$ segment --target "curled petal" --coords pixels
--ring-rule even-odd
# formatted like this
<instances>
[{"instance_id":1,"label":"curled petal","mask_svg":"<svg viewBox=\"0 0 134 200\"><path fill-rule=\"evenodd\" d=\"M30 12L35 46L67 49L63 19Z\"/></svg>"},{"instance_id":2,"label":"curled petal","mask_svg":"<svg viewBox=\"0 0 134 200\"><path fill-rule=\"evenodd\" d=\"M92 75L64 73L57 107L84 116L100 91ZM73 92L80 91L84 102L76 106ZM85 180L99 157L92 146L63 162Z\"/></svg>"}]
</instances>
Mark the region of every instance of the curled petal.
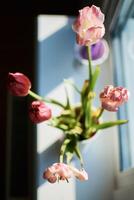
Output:
<instances>
[{"instance_id":1,"label":"curled petal","mask_svg":"<svg viewBox=\"0 0 134 200\"><path fill-rule=\"evenodd\" d=\"M90 13L93 13L93 18L95 16L97 22L97 26L99 23L104 23L104 18L105 18L103 13L101 12L100 8L93 5L91 7L92 12Z\"/></svg>"},{"instance_id":2,"label":"curled petal","mask_svg":"<svg viewBox=\"0 0 134 200\"><path fill-rule=\"evenodd\" d=\"M92 7L88 7L88 6L85 7L79 11L79 15L75 21L72 27L73 29L76 33L76 40L79 45L90 45L95 43L101 39L105 33L105 28L103 23L104 21L104 15L101 11L100 8L93 5Z\"/></svg>"},{"instance_id":3,"label":"curled petal","mask_svg":"<svg viewBox=\"0 0 134 200\"><path fill-rule=\"evenodd\" d=\"M70 169L71 169L73 173L76 178L82 181L88 180L88 176L87 172L83 169L79 170L73 167L70 167Z\"/></svg>"}]
</instances>

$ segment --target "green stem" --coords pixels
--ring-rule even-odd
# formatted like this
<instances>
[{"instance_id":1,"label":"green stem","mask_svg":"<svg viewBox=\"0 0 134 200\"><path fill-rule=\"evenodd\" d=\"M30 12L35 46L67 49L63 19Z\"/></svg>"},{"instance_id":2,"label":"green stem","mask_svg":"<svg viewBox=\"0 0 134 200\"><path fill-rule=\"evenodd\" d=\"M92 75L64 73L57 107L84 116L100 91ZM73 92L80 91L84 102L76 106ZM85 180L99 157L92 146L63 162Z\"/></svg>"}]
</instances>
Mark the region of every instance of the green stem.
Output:
<instances>
[{"instance_id":1,"label":"green stem","mask_svg":"<svg viewBox=\"0 0 134 200\"><path fill-rule=\"evenodd\" d=\"M91 124L91 112L92 102L92 98L90 97L89 96L92 91L92 82L93 76L92 71L91 56L91 51L90 46L87 46L88 61L89 65L89 83L88 90L88 94L85 98L84 108L85 122L85 126L87 130L90 126Z\"/></svg>"},{"instance_id":2,"label":"green stem","mask_svg":"<svg viewBox=\"0 0 134 200\"><path fill-rule=\"evenodd\" d=\"M97 119L99 119L103 113L104 112L104 108L101 108L99 115L98 114Z\"/></svg>"},{"instance_id":3,"label":"green stem","mask_svg":"<svg viewBox=\"0 0 134 200\"><path fill-rule=\"evenodd\" d=\"M54 104L59 106L63 108L66 108L64 107L66 106L61 103L53 99L48 99L50 98L43 97L37 94L30 90L29 91L29 95L34 98L41 101L45 101L45 102Z\"/></svg>"},{"instance_id":4,"label":"green stem","mask_svg":"<svg viewBox=\"0 0 134 200\"><path fill-rule=\"evenodd\" d=\"M64 155L66 150L67 145L69 144L71 140L69 139L65 139L61 147L60 154L60 163L62 163L64 159Z\"/></svg>"},{"instance_id":5,"label":"green stem","mask_svg":"<svg viewBox=\"0 0 134 200\"><path fill-rule=\"evenodd\" d=\"M81 165L82 168L84 164L82 155L78 146L75 147L75 152L80 161Z\"/></svg>"},{"instance_id":6,"label":"green stem","mask_svg":"<svg viewBox=\"0 0 134 200\"><path fill-rule=\"evenodd\" d=\"M92 81L92 70L91 57L91 50L90 46L87 46L88 62L89 66L89 92L91 88L90 88Z\"/></svg>"}]
</instances>

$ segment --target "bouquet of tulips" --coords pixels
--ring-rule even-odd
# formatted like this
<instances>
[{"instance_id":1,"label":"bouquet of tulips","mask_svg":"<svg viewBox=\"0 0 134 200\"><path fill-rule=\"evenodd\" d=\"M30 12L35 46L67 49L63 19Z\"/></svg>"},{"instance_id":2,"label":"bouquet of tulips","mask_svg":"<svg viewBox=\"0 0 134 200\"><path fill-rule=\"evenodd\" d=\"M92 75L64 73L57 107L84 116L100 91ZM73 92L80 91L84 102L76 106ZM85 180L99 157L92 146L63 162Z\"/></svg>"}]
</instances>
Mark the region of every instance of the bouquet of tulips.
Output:
<instances>
[{"instance_id":1,"label":"bouquet of tulips","mask_svg":"<svg viewBox=\"0 0 134 200\"><path fill-rule=\"evenodd\" d=\"M88 80L84 81L82 88L78 89L76 85L71 83L72 87L79 93L80 99L80 103L75 105L71 105L68 94L66 96L66 103L64 104L54 99L43 97L31 91L31 83L28 77L23 74L18 72L14 73L9 73L8 78L8 88L13 95L22 97L29 95L35 99L29 107L29 117L33 123L39 123L47 121L50 126L55 127L62 130L64 134L64 139L60 151L59 162L55 163L51 166L44 170L43 178L48 180L50 183L54 183L60 180L67 180L73 176L80 180L88 180L88 175L84 168L83 158L79 146L79 142L85 140L92 138L99 130L107 128L118 125L124 124L128 122L127 120L121 120L101 122L100 118L105 110L112 112L118 111L118 107L129 99L129 92L126 88L120 87L115 87L111 85L105 86L100 93L100 106L94 110L93 101L96 95L94 89L98 78L100 73L100 66L92 67L91 46L97 44L101 39L104 35L105 31L104 22L104 15L98 7L93 5L90 7L85 7L79 11L79 15L74 22L72 27L74 32L76 32L76 41L78 45L87 47L88 67L88 72L89 76ZM60 112L58 116L53 117L52 112L47 103L54 104L62 108L62 112ZM80 161L81 169L76 169L71 163L72 159L75 154Z\"/></svg>"}]
</instances>

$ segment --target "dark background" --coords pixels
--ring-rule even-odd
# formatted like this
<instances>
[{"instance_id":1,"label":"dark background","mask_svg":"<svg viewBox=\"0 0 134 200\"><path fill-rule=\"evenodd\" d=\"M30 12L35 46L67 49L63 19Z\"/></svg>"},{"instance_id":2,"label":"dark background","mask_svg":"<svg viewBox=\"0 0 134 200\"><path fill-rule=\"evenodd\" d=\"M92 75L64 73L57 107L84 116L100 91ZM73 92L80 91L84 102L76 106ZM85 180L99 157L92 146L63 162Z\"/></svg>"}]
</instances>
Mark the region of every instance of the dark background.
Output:
<instances>
[{"instance_id":1,"label":"dark background","mask_svg":"<svg viewBox=\"0 0 134 200\"><path fill-rule=\"evenodd\" d=\"M31 80L34 84L35 76L35 68L36 36L36 18L38 14L55 14L74 15L78 15L78 10L87 5L91 5L93 4L102 8L103 12L105 12L107 18L108 15L111 21L113 15L109 14L108 7L112 6L109 0L88 1L86 0L49 0L25 1L13 1L4 1L4 4L0 6L0 92L1 96L0 103L0 161L0 186L2 193L0 199L3 200L5 199L5 187L6 183L5 179L6 173L6 149L7 147L6 142L8 137L7 132L7 117L8 113L7 106L7 101L8 93L6 84L7 76L8 72L14 72L18 71L26 74Z\"/></svg>"}]
</instances>

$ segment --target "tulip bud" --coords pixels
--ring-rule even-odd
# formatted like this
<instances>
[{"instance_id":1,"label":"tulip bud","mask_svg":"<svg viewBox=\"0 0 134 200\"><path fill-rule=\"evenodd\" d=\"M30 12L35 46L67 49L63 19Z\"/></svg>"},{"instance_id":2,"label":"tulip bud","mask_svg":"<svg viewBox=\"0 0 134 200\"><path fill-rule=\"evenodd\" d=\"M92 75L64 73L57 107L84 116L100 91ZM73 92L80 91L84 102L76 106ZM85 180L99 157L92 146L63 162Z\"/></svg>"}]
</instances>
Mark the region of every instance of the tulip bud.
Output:
<instances>
[{"instance_id":1,"label":"tulip bud","mask_svg":"<svg viewBox=\"0 0 134 200\"><path fill-rule=\"evenodd\" d=\"M8 88L12 95L19 96L24 96L28 95L28 93L31 87L31 83L27 76L26 76L23 74L18 72L16 73L9 73L8 76L8 80L7 84Z\"/></svg>"},{"instance_id":2,"label":"tulip bud","mask_svg":"<svg viewBox=\"0 0 134 200\"><path fill-rule=\"evenodd\" d=\"M29 111L29 116L32 122L35 123L39 123L50 119L51 117L51 112L50 107L49 109L43 101L33 101L30 106Z\"/></svg>"}]
</instances>

